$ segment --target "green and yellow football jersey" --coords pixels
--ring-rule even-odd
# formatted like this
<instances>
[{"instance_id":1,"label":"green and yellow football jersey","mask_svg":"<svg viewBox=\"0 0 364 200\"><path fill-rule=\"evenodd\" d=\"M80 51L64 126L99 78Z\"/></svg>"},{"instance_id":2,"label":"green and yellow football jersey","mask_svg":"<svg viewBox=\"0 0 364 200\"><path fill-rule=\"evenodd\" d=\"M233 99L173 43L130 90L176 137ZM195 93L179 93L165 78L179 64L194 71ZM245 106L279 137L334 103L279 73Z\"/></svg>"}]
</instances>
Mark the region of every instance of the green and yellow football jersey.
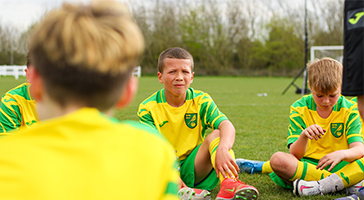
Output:
<instances>
[{"instance_id":1,"label":"green and yellow football jersey","mask_svg":"<svg viewBox=\"0 0 364 200\"><path fill-rule=\"evenodd\" d=\"M0 199L6 199L69 200L131 199L142 200L150 199L157 200L178 200L177 194L179 177L175 164L175 154L173 148L165 138L155 131L137 122L119 122L100 113L97 109L89 108L84 108L61 117L40 122L30 129L21 130L15 134L0 139L0 184L1 192Z\"/></svg>"},{"instance_id":2,"label":"green and yellow football jersey","mask_svg":"<svg viewBox=\"0 0 364 200\"><path fill-rule=\"evenodd\" d=\"M0 133L6 132L19 129L19 128L28 127L32 125L37 122L37 119L35 107L35 101L30 94L29 88L30 84L29 83L25 83L18 86L4 94L1 100L0 111Z\"/></svg>"},{"instance_id":3,"label":"green and yellow football jersey","mask_svg":"<svg viewBox=\"0 0 364 200\"><path fill-rule=\"evenodd\" d=\"M141 122L157 130L165 136L175 149L179 159L184 160L192 151L195 147L202 143L206 135L206 130L209 128L217 129L219 125L223 120L227 120L227 118L218 108L212 99L207 93L189 88L186 94L186 102L180 107L173 107L168 104L165 98L164 89L158 91L142 102L139 106L138 115Z\"/></svg>"},{"instance_id":4,"label":"green and yellow football jersey","mask_svg":"<svg viewBox=\"0 0 364 200\"><path fill-rule=\"evenodd\" d=\"M361 132L362 130L363 137L364 139L364 124L363 119L364 118L360 117L360 120L362 124ZM355 97L351 99L349 100L357 105L357 97Z\"/></svg>"},{"instance_id":5,"label":"green and yellow football jersey","mask_svg":"<svg viewBox=\"0 0 364 200\"><path fill-rule=\"evenodd\" d=\"M324 156L332 152L343 149L348 149L350 144L354 142L363 142L360 118L356 105L348 100L343 96L339 97L338 101L334 107L332 112L328 118L324 119L319 116L316 109L317 108L312 95L306 95L292 104L290 111L288 133L287 142L288 146L296 141L304 129L312 125L317 124L327 131L319 140L308 140L307 150L304 157L311 158L319 160Z\"/></svg>"}]
</instances>

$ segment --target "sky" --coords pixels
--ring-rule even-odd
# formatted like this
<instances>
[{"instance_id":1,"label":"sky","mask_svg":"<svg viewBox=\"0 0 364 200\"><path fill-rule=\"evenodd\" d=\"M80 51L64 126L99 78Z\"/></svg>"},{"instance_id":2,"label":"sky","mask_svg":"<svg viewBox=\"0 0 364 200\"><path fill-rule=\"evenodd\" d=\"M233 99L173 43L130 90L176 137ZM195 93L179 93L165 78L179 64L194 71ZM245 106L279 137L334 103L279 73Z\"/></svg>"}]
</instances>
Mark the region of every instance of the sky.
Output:
<instances>
[{"instance_id":1,"label":"sky","mask_svg":"<svg viewBox=\"0 0 364 200\"><path fill-rule=\"evenodd\" d=\"M71 2L87 2L90 0L0 0L0 26L6 26L10 25L23 31L27 29L30 25L38 21L43 16L45 12L50 10L57 6L61 5L64 1Z\"/></svg>"},{"instance_id":2,"label":"sky","mask_svg":"<svg viewBox=\"0 0 364 200\"><path fill-rule=\"evenodd\" d=\"M0 26L6 26L10 25L13 26L21 31L25 31L29 26L40 20L40 19L46 12L51 10L58 6L62 5L63 2L73 2L77 3L81 2L86 3L92 0L0 0ZM115 0L124 3L143 3L144 0Z\"/></svg>"},{"instance_id":3,"label":"sky","mask_svg":"<svg viewBox=\"0 0 364 200\"><path fill-rule=\"evenodd\" d=\"M25 31L28 27L36 22L48 11L60 5L64 2L89 2L92 0L0 0L0 26L7 26L14 27L21 31ZM116 0L118 1L130 4L140 3L145 4L146 0ZM283 1L290 1L289 5L298 5L302 6L304 1L302 0L280 0ZM274 2L274 0L262 0L262 2ZM224 2L224 0L216 0L216 2ZM314 0L317 1L331 1L329 0ZM159 1L157 0L148 0L151 1ZM202 0L196 0L199 1L204 1ZM300 2L301 4L296 3ZM313 1L309 0L307 1Z\"/></svg>"}]
</instances>

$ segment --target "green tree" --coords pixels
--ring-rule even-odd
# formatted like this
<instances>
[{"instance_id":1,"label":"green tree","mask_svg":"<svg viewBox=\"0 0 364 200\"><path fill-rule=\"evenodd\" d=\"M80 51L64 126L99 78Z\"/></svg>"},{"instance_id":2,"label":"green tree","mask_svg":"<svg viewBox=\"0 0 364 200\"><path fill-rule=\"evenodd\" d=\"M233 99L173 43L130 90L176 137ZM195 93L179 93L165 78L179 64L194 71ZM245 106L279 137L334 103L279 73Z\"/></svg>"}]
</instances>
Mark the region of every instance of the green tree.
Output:
<instances>
[{"instance_id":1,"label":"green tree","mask_svg":"<svg viewBox=\"0 0 364 200\"><path fill-rule=\"evenodd\" d=\"M320 3L313 3L314 9L309 15L310 27L310 36L311 44L316 46L337 45L343 45L343 19L344 1L324 1Z\"/></svg>"},{"instance_id":2,"label":"green tree","mask_svg":"<svg viewBox=\"0 0 364 200\"><path fill-rule=\"evenodd\" d=\"M144 7L139 7L138 9L134 9L134 16L136 20L144 35L146 43L146 48L145 53L141 61L141 65L143 66L143 72L152 73L156 73L157 65L157 60L160 53L167 48L177 46L181 46L181 35L178 22L179 18L179 9L174 3L168 4L157 1L153 9L149 11Z\"/></svg>"},{"instance_id":3,"label":"green tree","mask_svg":"<svg viewBox=\"0 0 364 200\"><path fill-rule=\"evenodd\" d=\"M20 42L19 44L20 39L20 35L19 30L15 28L10 26L6 27L1 27L0 25L0 65L21 65L25 64L25 55L26 55L23 50L23 46Z\"/></svg>"},{"instance_id":4,"label":"green tree","mask_svg":"<svg viewBox=\"0 0 364 200\"><path fill-rule=\"evenodd\" d=\"M290 23L290 20L286 18L281 18L275 15L267 25L267 28L269 33L268 37L266 41L266 55L269 60L267 66L269 74L268 75L270 76L278 73L282 75L286 75L294 69L302 68L304 60L304 40L299 36L294 33L294 25Z\"/></svg>"}]
</instances>

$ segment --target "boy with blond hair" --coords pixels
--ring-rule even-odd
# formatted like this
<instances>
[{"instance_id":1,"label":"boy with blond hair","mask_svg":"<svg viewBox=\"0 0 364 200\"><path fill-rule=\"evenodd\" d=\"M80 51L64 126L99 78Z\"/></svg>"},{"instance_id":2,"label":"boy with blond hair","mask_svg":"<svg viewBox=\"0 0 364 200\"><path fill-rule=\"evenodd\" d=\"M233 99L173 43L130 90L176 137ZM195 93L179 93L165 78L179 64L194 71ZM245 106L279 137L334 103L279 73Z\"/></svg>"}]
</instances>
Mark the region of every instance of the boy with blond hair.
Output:
<instances>
[{"instance_id":1,"label":"boy with blond hair","mask_svg":"<svg viewBox=\"0 0 364 200\"><path fill-rule=\"evenodd\" d=\"M0 199L36 199L71 200L130 199L177 200L178 172L175 166L175 158L172 146L156 132L152 132L146 127L138 123L126 121L120 122L110 116L113 112L113 107L124 107L132 100L137 88L137 81L132 75L132 71L144 49L144 42L142 34L125 6L114 1L93 1L88 5L77 5L65 4L60 8L50 12L35 28L30 39L31 60L35 66L30 68L31 92L37 103L37 111L40 121L30 129L22 130L13 135L0 139L0 184L1 192ZM150 163L146 169L145 163Z\"/></svg>"},{"instance_id":2,"label":"boy with blond hair","mask_svg":"<svg viewBox=\"0 0 364 200\"><path fill-rule=\"evenodd\" d=\"M220 179L221 187L216 199L218 200L237 199L258 199L258 190L254 187L241 182L238 178L238 167L234 161L235 157L232 149L235 138L235 128L225 115L220 111L210 96L206 93L192 89L189 85L193 82L194 74L193 70L194 66L192 55L184 49L177 47L166 49L161 53L158 60L158 78L160 83L164 84L164 89L159 90L140 104L138 114L141 123L145 124L156 130L160 131L174 147L177 156L180 161L181 187L178 194L181 199L211 199L209 191L215 188ZM206 131L209 128L216 129L206 137Z\"/></svg>"},{"instance_id":3,"label":"boy with blond hair","mask_svg":"<svg viewBox=\"0 0 364 200\"><path fill-rule=\"evenodd\" d=\"M303 97L292 104L290 111L287 143L290 153L278 152L273 155L270 160L270 164L274 172L271 176L274 182L283 187L290 188L293 186L293 194L300 196L306 196L332 193L346 188L348 191L357 190L356 184L361 185L364 178L364 158L363 160L364 152L363 141L360 118L356 105L340 95L342 79L342 65L336 60L329 58L317 59L308 65L308 83L312 93Z\"/></svg>"},{"instance_id":4,"label":"boy with blond hair","mask_svg":"<svg viewBox=\"0 0 364 200\"><path fill-rule=\"evenodd\" d=\"M36 104L34 99L30 93L30 84L29 82L30 72L29 68L31 64L29 59L30 55L28 52L26 59L27 59L27 67L25 71L28 82L21 84L5 93L1 98L0 111L0 135L3 135L10 131L19 130L20 128L29 127L36 123L38 120L36 113L35 104Z\"/></svg>"}]
</instances>

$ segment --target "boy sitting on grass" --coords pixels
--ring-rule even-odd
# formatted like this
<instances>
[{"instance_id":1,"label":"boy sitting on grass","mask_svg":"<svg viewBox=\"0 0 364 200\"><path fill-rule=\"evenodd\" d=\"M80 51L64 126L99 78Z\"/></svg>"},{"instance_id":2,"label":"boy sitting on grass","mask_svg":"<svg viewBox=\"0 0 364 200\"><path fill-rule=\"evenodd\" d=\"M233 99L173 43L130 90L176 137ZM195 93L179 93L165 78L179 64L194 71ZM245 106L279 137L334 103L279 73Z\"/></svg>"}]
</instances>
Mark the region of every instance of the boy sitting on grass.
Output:
<instances>
[{"instance_id":1,"label":"boy sitting on grass","mask_svg":"<svg viewBox=\"0 0 364 200\"><path fill-rule=\"evenodd\" d=\"M149 128L136 122L119 122L110 116L113 112L113 107L124 107L132 100L137 88L136 79L132 77L132 72L145 47L142 34L125 6L114 1L93 1L88 5L77 5L66 4L62 7L51 12L37 25L30 39L31 60L34 66L30 68L31 93L37 102L37 110L40 121L30 129L22 130L12 135L0 139L0 199L74 200L129 199L177 200L178 172L175 166L175 156L172 146L156 132L149 132Z\"/></svg>"},{"instance_id":2,"label":"boy sitting on grass","mask_svg":"<svg viewBox=\"0 0 364 200\"><path fill-rule=\"evenodd\" d=\"M342 190L345 188L356 190L355 183L360 185L364 177L363 169L364 163L364 152L363 141L360 118L356 105L351 102L341 95L342 73L343 69L341 64L336 60L328 58L324 58L308 64L308 81L312 94L304 97L297 101L291 106L290 117L290 125L288 129L288 146L290 149L290 153L277 152L270 158L270 165L277 176L275 180L283 180L288 183L293 181L293 193L300 196L305 196L323 194L327 194Z\"/></svg>"},{"instance_id":3,"label":"boy sitting on grass","mask_svg":"<svg viewBox=\"0 0 364 200\"><path fill-rule=\"evenodd\" d=\"M206 93L190 88L190 84L193 82L194 74L193 70L194 66L192 56L189 52L181 48L175 47L166 50L161 53L158 60L158 74L159 82L164 84L164 89L159 90L140 104L138 114L141 122L161 132L174 147L177 155L180 161L180 172L182 181L182 185L179 193L180 199L210 199L210 195L208 190L215 188L219 181L221 182L221 188L217 196L216 200L239 199L258 199L258 190L254 187L241 182L238 178L238 167L234 161L235 157L232 148L235 138L235 128L225 115L221 113L211 97ZM206 137L206 128L214 128L215 130Z\"/></svg>"},{"instance_id":4,"label":"boy sitting on grass","mask_svg":"<svg viewBox=\"0 0 364 200\"><path fill-rule=\"evenodd\" d=\"M346 188L346 192L356 192L362 185L364 177L364 152L363 141L360 118L356 104L347 100L344 96L340 95L343 69L341 64L336 60L329 58L323 58L308 64L308 81L312 94L303 97L292 104L290 111L287 143L290 153L278 152L273 155L269 162L265 162L242 160L246 166L254 166L258 172L263 165L269 164L274 172L270 174L273 181L284 188L293 189L294 194L300 196L306 196L332 193Z\"/></svg>"}]
</instances>

